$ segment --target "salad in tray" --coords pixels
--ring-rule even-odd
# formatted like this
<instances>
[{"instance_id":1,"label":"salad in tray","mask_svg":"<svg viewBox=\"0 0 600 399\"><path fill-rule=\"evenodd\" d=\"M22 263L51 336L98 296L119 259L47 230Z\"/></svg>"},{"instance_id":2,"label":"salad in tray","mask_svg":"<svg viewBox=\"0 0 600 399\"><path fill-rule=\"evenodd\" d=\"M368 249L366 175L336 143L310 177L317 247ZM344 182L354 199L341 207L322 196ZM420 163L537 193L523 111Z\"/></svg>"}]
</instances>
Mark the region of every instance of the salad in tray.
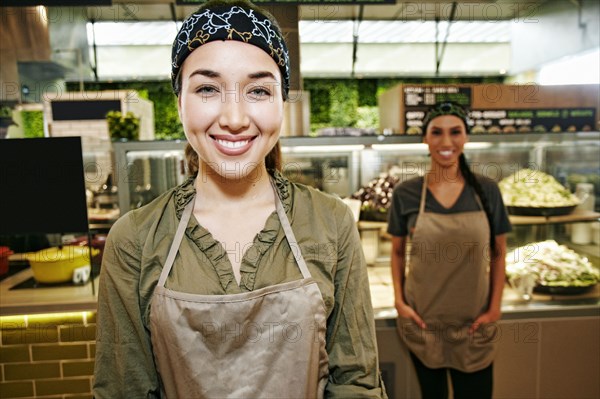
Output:
<instances>
[{"instance_id":1,"label":"salad in tray","mask_svg":"<svg viewBox=\"0 0 600 399\"><path fill-rule=\"evenodd\" d=\"M513 250L506 254L506 274L509 279L517 275L534 274L538 286L554 287L590 287L600 282L600 272L587 258L580 255L571 249L552 240L531 243Z\"/></svg>"},{"instance_id":2,"label":"salad in tray","mask_svg":"<svg viewBox=\"0 0 600 399\"><path fill-rule=\"evenodd\" d=\"M553 176L537 170L527 169L522 169L517 172L503 179L498 183L506 206L534 208L553 208L575 206L580 203L580 199L558 182Z\"/></svg>"}]
</instances>

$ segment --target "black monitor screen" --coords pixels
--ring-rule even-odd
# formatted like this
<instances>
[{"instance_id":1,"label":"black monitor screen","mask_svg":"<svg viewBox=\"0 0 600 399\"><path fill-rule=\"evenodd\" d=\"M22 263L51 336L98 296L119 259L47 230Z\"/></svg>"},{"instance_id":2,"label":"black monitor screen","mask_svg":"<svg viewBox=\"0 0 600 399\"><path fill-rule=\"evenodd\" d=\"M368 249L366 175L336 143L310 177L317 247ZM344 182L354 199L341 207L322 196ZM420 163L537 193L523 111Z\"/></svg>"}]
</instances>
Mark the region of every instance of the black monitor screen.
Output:
<instances>
[{"instance_id":1,"label":"black monitor screen","mask_svg":"<svg viewBox=\"0 0 600 399\"><path fill-rule=\"evenodd\" d=\"M58 138L4 139L0 141L0 234L37 233L61 233L88 232L88 226L83 163L81 141L81 137L64 137Z\"/></svg>"},{"instance_id":2,"label":"black monitor screen","mask_svg":"<svg viewBox=\"0 0 600 399\"><path fill-rule=\"evenodd\" d=\"M54 121L81 120L104 120L109 111L121 111L121 100L84 100L62 101L56 100L51 102L52 118Z\"/></svg>"}]
</instances>

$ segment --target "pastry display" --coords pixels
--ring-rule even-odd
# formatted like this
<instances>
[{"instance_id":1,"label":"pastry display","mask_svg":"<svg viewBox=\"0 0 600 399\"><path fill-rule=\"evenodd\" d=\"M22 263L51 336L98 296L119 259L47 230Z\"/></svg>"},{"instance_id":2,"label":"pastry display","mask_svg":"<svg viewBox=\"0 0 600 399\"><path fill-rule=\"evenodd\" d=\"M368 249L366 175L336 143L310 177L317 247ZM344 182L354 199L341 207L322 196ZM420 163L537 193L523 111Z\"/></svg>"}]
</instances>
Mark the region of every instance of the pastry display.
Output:
<instances>
[{"instance_id":1,"label":"pastry display","mask_svg":"<svg viewBox=\"0 0 600 399\"><path fill-rule=\"evenodd\" d=\"M471 134L483 134L487 132L485 127L481 125L475 125L470 129Z\"/></svg>"},{"instance_id":2,"label":"pastry display","mask_svg":"<svg viewBox=\"0 0 600 399\"><path fill-rule=\"evenodd\" d=\"M422 128L417 126L412 126L407 129L406 134L411 135L421 135L422 133Z\"/></svg>"},{"instance_id":3,"label":"pastry display","mask_svg":"<svg viewBox=\"0 0 600 399\"><path fill-rule=\"evenodd\" d=\"M523 125L519 127L518 130L519 133L530 133L531 131L531 127L526 125Z\"/></svg>"}]
</instances>

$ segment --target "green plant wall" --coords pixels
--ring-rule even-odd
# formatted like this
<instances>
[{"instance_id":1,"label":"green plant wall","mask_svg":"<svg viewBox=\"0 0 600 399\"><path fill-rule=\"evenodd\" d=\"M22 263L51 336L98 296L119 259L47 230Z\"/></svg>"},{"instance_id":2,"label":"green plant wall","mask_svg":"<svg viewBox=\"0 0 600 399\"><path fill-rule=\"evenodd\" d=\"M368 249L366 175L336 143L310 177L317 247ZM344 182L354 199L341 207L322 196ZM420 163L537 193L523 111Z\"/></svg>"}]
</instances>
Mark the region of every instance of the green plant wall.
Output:
<instances>
[{"instance_id":1,"label":"green plant wall","mask_svg":"<svg viewBox=\"0 0 600 399\"><path fill-rule=\"evenodd\" d=\"M24 137L29 138L33 138L44 137L43 124L43 111L21 111L21 121L23 125L23 131Z\"/></svg>"}]
</instances>

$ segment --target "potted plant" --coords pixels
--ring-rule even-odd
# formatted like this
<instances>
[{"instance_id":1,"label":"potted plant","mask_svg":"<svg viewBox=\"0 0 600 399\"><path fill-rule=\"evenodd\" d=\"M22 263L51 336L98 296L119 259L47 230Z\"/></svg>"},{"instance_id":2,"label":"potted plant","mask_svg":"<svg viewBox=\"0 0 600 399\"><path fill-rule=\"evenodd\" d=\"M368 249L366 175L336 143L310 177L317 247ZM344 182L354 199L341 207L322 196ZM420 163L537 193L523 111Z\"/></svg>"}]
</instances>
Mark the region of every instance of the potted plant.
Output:
<instances>
[{"instance_id":1,"label":"potted plant","mask_svg":"<svg viewBox=\"0 0 600 399\"><path fill-rule=\"evenodd\" d=\"M106 116L110 136L113 141L122 140L138 140L140 132L140 120L136 115L131 112L123 113L119 111L109 111Z\"/></svg>"},{"instance_id":2,"label":"potted plant","mask_svg":"<svg viewBox=\"0 0 600 399\"><path fill-rule=\"evenodd\" d=\"M5 138L8 132L8 128L12 125L17 125L12 118L12 109L7 106L0 106L0 139Z\"/></svg>"}]
</instances>

